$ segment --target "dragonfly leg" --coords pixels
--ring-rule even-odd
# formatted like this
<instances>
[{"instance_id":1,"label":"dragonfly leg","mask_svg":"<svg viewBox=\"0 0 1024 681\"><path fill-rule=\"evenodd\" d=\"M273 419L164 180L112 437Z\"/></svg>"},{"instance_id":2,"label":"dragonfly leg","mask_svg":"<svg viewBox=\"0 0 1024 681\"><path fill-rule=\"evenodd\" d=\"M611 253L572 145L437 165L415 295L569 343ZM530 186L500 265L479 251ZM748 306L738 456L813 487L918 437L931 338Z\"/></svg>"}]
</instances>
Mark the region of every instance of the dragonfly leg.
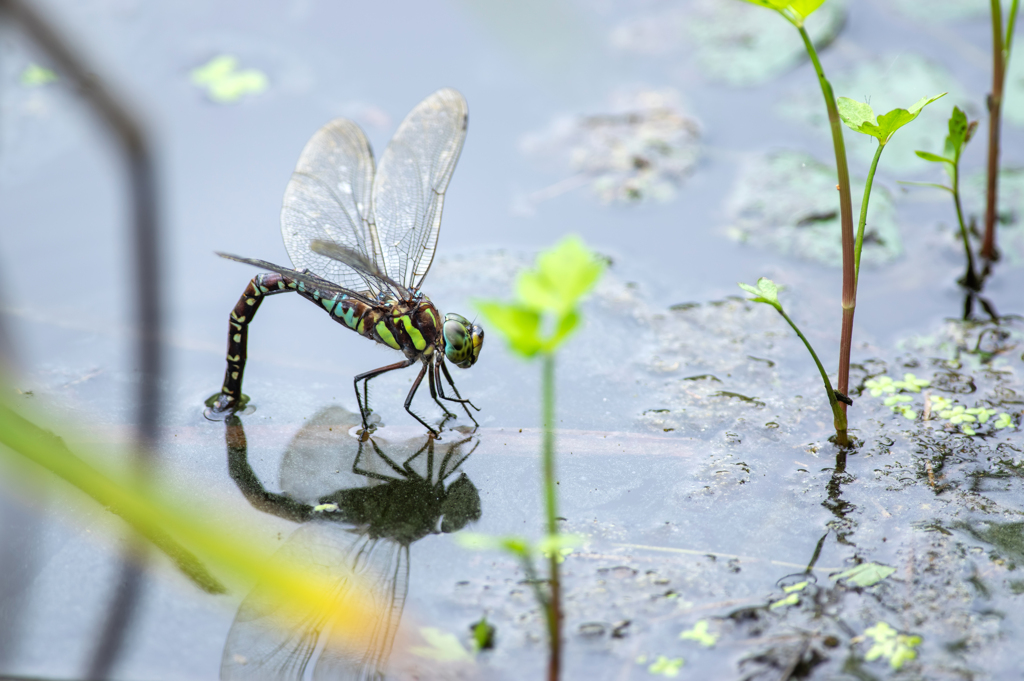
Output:
<instances>
[{"instance_id":1,"label":"dragonfly leg","mask_svg":"<svg viewBox=\"0 0 1024 681\"><path fill-rule=\"evenodd\" d=\"M430 368L430 364L424 361L423 367L414 382L408 394L404 405L407 412L428 429L431 434L435 436L439 436L439 432L430 427L425 421L412 411L411 406L412 401L425 375L427 375ZM410 362L415 361L410 359Z\"/></svg>"},{"instance_id":2,"label":"dragonfly leg","mask_svg":"<svg viewBox=\"0 0 1024 681\"><path fill-rule=\"evenodd\" d=\"M438 371L436 363L432 363L431 370L428 374L428 380L431 396L435 402L443 411L445 415L445 420L456 417L456 415L448 410L438 399L438 392L435 386L435 380L438 387L440 384L440 375Z\"/></svg>"},{"instance_id":3,"label":"dragonfly leg","mask_svg":"<svg viewBox=\"0 0 1024 681\"><path fill-rule=\"evenodd\" d=\"M287 286L286 278L276 273L258 275L251 280L229 316L227 366L224 379L220 393L206 403L214 414L233 412L244 407L245 400L241 390L243 377L247 356L247 345L248 327L264 298L269 295L293 290Z\"/></svg>"},{"instance_id":4,"label":"dragonfly leg","mask_svg":"<svg viewBox=\"0 0 1024 681\"><path fill-rule=\"evenodd\" d=\"M480 408L476 407L470 400L461 398L461 396L457 389L445 363L441 359L438 362L440 368L453 391L455 392L456 398L451 398L444 395L443 388L440 381L440 377L438 377L437 383L440 393L441 398L452 402L456 402L461 404L469 417L475 425L480 426L469 410L468 405L480 412Z\"/></svg>"},{"instance_id":5,"label":"dragonfly leg","mask_svg":"<svg viewBox=\"0 0 1024 681\"><path fill-rule=\"evenodd\" d=\"M414 358L366 372L356 376L353 381L358 404L361 412L362 424L364 432L370 433L367 422L367 416L372 412L369 408L368 393L368 384L369 380L387 372L408 367L415 363L416 359ZM364 382L364 391L365 399L361 397L358 384L362 379ZM413 393L418 386L419 379L414 384ZM408 411L408 401L406 407Z\"/></svg>"}]
</instances>

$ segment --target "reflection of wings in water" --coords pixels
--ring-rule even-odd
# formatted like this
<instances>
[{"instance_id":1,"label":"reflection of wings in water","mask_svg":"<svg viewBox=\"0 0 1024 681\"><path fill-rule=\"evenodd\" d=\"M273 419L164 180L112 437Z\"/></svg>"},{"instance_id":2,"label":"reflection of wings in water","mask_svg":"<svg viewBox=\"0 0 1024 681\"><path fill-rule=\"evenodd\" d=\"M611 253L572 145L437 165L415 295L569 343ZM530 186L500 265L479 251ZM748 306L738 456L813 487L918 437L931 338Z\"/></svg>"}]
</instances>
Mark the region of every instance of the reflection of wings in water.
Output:
<instances>
[{"instance_id":1,"label":"reflection of wings in water","mask_svg":"<svg viewBox=\"0 0 1024 681\"><path fill-rule=\"evenodd\" d=\"M268 597L258 584L242 603L227 638L221 665L221 679L303 679L315 654L320 653L313 668L312 679L376 679L387 661L404 606L408 587L409 548L389 539L376 539L343 529L330 521L312 521L299 528L274 557L300 561L310 569L336 581L336 595L339 601L345 598L350 588L346 570L350 570L369 588L367 595L383 618L365 623L367 648L364 652L351 652L338 645L330 645L332 603L326 603L320 610L290 615L290 621L282 622L278 617L283 609L281 601Z\"/></svg>"},{"instance_id":2,"label":"reflection of wings in water","mask_svg":"<svg viewBox=\"0 0 1024 681\"><path fill-rule=\"evenodd\" d=\"M301 563L327 583L335 584L335 599L314 611L296 613L258 584L241 604L226 641L221 668L221 679L305 679L312 672L312 679L382 679L404 608L408 587L411 543L431 534L455 532L481 516L479 493L465 474L444 485L480 442L472 437L438 446L431 437L396 443L375 439L363 444L345 434L360 418L339 407L327 407L310 418L290 443L279 472L283 494L268 492L250 467L244 431L238 417L226 421L229 468L240 489L257 509L303 523L277 552L272 560ZM331 644L333 606L350 595L352 574L379 617L361 623L363 651ZM333 503L335 511L313 512L315 504Z\"/></svg>"}]
</instances>

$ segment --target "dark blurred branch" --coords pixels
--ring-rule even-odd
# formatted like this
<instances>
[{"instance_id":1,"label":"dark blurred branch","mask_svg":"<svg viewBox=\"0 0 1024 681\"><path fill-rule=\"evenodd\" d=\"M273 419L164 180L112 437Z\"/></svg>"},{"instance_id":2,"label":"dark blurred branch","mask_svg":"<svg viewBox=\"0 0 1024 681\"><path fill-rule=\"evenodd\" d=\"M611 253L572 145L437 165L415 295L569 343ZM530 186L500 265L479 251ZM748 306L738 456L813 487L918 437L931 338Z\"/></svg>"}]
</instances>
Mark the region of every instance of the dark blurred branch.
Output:
<instances>
[{"instance_id":1,"label":"dark blurred branch","mask_svg":"<svg viewBox=\"0 0 1024 681\"><path fill-rule=\"evenodd\" d=\"M137 444L136 463L141 475L148 467L156 444L159 407L159 378L162 366L160 328L162 316L161 271L158 253L158 230L155 170L151 148L143 127L124 102L108 89L83 56L44 16L36 6L22 0L0 0L0 10L8 20L18 25L50 58L58 70L79 86L81 94L96 110L119 140L126 161L132 202L132 240L134 259L135 316L138 335L137 360L142 371L136 401ZM136 604L141 575L137 566L126 556L118 586L95 654L87 673L89 678L107 678L118 656ZM130 554L135 554L142 549L135 543L126 550Z\"/></svg>"}]
</instances>

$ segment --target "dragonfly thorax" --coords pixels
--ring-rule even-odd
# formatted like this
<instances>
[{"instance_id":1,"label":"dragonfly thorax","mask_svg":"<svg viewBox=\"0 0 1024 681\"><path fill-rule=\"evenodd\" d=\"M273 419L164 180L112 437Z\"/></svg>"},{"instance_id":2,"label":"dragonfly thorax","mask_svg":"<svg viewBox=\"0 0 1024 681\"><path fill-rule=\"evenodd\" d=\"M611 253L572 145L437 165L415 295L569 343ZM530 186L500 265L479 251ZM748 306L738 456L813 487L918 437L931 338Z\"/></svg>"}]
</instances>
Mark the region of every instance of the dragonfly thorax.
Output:
<instances>
[{"instance_id":1,"label":"dragonfly thorax","mask_svg":"<svg viewBox=\"0 0 1024 681\"><path fill-rule=\"evenodd\" d=\"M478 325L472 324L462 316L452 313L445 315L445 320L442 331L445 356L459 368L469 368L478 360L484 337L484 330Z\"/></svg>"}]
</instances>

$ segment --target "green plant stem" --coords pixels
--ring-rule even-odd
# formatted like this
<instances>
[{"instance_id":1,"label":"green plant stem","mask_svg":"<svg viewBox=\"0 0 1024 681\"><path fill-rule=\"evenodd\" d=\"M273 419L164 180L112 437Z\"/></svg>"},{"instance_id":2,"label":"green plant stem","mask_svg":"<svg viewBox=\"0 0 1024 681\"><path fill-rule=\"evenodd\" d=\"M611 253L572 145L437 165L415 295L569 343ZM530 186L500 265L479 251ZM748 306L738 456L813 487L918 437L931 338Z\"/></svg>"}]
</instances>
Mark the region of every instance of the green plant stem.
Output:
<instances>
[{"instance_id":1,"label":"green plant stem","mask_svg":"<svg viewBox=\"0 0 1024 681\"><path fill-rule=\"evenodd\" d=\"M997 194L998 190L999 142L1001 127L1001 109L1008 51L1004 49L1002 19L1001 0L991 0L992 48L993 61L992 72L992 88L987 101L990 116L988 135L986 204L984 237L980 255L988 261L996 260L998 256L995 240L995 230L998 206Z\"/></svg>"},{"instance_id":2,"label":"green plant stem","mask_svg":"<svg viewBox=\"0 0 1024 681\"><path fill-rule=\"evenodd\" d=\"M856 303L856 293L859 282L859 271L863 241L866 224L868 210L869 200L873 184L873 180L880 157L884 149L885 144L879 143L878 147L872 161L866 181L863 195L855 245L855 268L854 307Z\"/></svg>"},{"instance_id":3,"label":"green plant stem","mask_svg":"<svg viewBox=\"0 0 1024 681\"><path fill-rule=\"evenodd\" d=\"M956 209L962 239L967 259L967 270L963 280L963 284L970 289L978 289L978 281L975 272L974 261L970 246L968 234L963 215L959 191L959 170L958 166L959 158L957 158L957 163L953 165L952 182L952 192Z\"/></svg>"},{"instance_id":4,"label":"green plant stem","mask_svg":"<svg viewBox=\"0 0 1024 681\"><path fill-rule=\"evenodd\" d=\"M835 153L838 183L837 187L840 195L841 239L843 255L842 322L838 378L839 390L844 393L848 393L849 371L853 325L853 315L856 293L856 281L854 257L854 235L849 175L841 122L832 88L824 73L812 42L803 25L797 25L798 29L817 74L827 109ZM844 433L837 431L837 438L845 441L845 403L839 403L839 408L844 414Z\"/></svg>"},{"instance_id":5,"label":"green plant stem","mask_svg":"<svg viewBox=\"0 0 1024 681\"><path fill-rule=\"evenodd\" d=\"M544 429L543 438L543 478L548 536L558 535L555 467L555 359L553 353L545 353L542 360L542 404ZM560 590L558 551L554 549L549 557L550 597L547 605L550 646L548 677L549 681L557 681L560 675L561 647L561 625Z\"/></svg>"},{"instance_id":6,"label":"green plant stem","mask_svg":"<svg viewBox=\"0 0 1024 681\"><path fill-rule=\"evenodd\" d=\"M846 411L840 408L843 403L838 400L828 377L827 373L811 345L797 326L784 311L781 307L775 308L787 322L802 341L814 360L822 379L834 417L834 425L837 435L836 444L842 447L848 446Z\"/></svg>"}]
</instances>

